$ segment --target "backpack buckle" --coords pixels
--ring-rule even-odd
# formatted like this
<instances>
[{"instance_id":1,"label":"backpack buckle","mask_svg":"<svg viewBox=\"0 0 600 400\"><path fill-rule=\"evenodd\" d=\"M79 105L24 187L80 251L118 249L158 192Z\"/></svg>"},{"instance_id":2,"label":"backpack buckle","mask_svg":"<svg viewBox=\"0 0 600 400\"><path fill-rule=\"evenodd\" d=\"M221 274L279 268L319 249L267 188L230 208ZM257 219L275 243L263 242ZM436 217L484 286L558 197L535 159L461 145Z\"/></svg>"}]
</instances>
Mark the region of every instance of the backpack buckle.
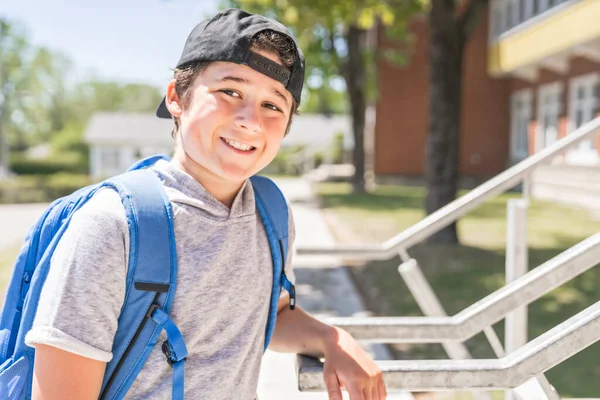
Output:
<instances>
[{"instance_id":1,"label":"backpack buckle","mask_svg":"<svg viewBox=\"0 0 600 400\"><path fill-rule=\"evenodd\" d=\"M152 315L155 309L161 308L160 307L158 304L154 303L153 303L148 310L147 314L146 312L146 317L152 319Z\"/></svg>"},{"instance_id":2,"label":"backpack buckle","mask_svg":"<svg viewBox=\"0 0 600 400\"><path fill-rule=\"evenodd\" d=\"M169 366L173 367L173 362L172 355L168 341L169 340L165 340L162 344L161 348L163 353L166 356L167 362L169 365Z\"/></svg>"},{"instance_id":3,"label":"backpack buckle","mask_svg":"<svg viewBox=\"0 0 600 400\"><path fill-rule=\"evenodd\" d=\"M173 357L173 352L172 354L171 349L168 340L166 340L162 343L161 348L161 349L164 355L165 354L167 361L170 367L173 367L173 364L178 361L177 359ZM187 358L183 358L184 362Z\"/></svg>"}]
</instances>

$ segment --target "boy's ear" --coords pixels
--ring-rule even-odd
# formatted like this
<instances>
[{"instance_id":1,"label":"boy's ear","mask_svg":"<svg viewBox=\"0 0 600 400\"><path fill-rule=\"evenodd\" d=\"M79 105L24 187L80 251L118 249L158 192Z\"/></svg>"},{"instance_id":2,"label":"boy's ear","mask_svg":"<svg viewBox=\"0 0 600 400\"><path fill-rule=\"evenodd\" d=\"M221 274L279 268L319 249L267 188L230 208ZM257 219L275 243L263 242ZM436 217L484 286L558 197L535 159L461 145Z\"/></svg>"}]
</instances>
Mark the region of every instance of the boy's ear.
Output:
<instances>
[{"instance_id":1,"label":"boy's ear","mask_svg":"<svg viewBox=\"0 0 600 400\"><path fill-rule=\"evenodd\" d=\"M167 108L173 117L180 117L183 111L181 103L175 89L175 81L174 79L169 82L167 87L165 103Z\"/></svg>"}]
</instances>

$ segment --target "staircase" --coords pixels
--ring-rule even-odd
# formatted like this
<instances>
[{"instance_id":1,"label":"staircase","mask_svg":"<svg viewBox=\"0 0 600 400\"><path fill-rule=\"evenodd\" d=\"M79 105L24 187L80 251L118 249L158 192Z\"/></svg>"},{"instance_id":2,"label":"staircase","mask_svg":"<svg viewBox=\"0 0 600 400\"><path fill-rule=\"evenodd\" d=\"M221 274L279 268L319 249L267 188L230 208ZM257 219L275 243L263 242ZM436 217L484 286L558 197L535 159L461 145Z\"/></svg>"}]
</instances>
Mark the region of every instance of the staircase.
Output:
<instances>
[{"instance_id":1,"label":"staircase","mask_svg":"<svg viewBox=\"0 0 600 400\"><path fill-rule=\"evenodd\" d=\"M600 118L597 118L550 146L515 165L385 242L373 245L339 246L306 246L297 248L298 256L335 256L364 261L400 257L402 261L398 270L426 317L364 317L328 318L327 322L344 328L360 341L374 343L442 343L451 359L406 361L398 360L378 361L389 389L442 392L469 390L476 400L491 399L489 390L505 390L506 399L525 400L559 400L560 396L543 374L551 368L600 340L600 301L531 341L524 339L523 309L530 303L600 263L600 232L530 271L527 264L526 221L528 202L531 191L541 197L574 201L572 197L583 197L578 190L587 185L587 189L600 194L600 176L587 169L568 170L550 165L557 157L600 132ZM505 286L454 316L446 316L443 307L420 270L418 262L409 255L409 249L457 220L487 200L519 185L523 186L523 198L509 201L507 213L507 282ZM321 361L298 355L297 379L300 390L306 392L322 392L324 388ZM484 332L498 359L472 360L462 343L480 332ZM507 342L505 347L490 327L503 318L507 319ZM556 189L559 181L570 189ZM585 202L594 203L588 197Z\"/></svg>"}]
</instances>

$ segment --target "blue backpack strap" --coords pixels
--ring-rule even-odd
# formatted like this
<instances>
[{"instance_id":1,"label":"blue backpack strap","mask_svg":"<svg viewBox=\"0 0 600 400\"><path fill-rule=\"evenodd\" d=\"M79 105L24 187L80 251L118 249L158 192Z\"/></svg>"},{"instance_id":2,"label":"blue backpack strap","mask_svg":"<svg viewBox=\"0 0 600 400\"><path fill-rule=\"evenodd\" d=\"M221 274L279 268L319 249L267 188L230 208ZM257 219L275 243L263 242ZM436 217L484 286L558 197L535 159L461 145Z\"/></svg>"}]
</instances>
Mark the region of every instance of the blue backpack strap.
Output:
<instances>
[{"instance_id":1,"label":"blue backpack strap","mask_svg":"<svg viewBox=\"0 0 600 400\"><path fill-rule=\"evenodd\" d=\"M150 170L134 170L105 181L102 186L113 187L120 193L125 208L130 230L130 242L129 265L127 279L127 290L113 346L113 359L107 364L100 399L119 399L124 397L155 345L162 330L166 330L168 338L163 347L168 363L174 367L173 399L183 399L183 366L187 351L181 334L169 316L176 288L177 262L171 205L157 176Z\"/></svg>"},{"instance_id":2,"label":"blue backpack strap","mask_svg":"<svg viewBox=\"0 0 600 400\"><path fill-rule=\"evenodd\" d=\"M140 160L135 163L131 165L127 171L131 171L135 170L142 169L149 167L156 163L157 161L162 160L170 161L170 158L164 155L158 154Z\"/></svg>"},{"instance_id":3,"label":"blue backpack strap","mask_svg":"<svg viewBox=\"0 0 600 400\"><path fill-rule=\"evenodd\" d=\"M282 287L289 292L290 298L290 309L294 309L296 300L295 287L286 276L284 270L288 252L289 220L287 203L281 191L273 181L265 177L259 176L252 176L251 181L254 189L257 209L263 222L268 239L271 251L273 263L273 282L269 316L267 323L265 344L264 349L266 350L270 342L275 325L277 314L277 307L279 300L280 292Z\"/></svg>"}]
</instances>

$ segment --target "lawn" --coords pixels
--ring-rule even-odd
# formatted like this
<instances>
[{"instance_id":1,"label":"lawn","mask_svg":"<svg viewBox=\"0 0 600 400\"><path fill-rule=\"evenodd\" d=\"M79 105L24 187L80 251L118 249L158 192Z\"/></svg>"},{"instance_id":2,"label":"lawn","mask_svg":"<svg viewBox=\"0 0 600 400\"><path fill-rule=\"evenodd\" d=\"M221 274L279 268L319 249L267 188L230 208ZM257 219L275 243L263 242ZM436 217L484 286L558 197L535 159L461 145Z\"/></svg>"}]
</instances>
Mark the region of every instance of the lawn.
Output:
<instances>
[{"instance_id":1,"label":"lawn","mask_svg":"<svg viewBox=\"0 0 600 400\"><path fill-rule=\"evenodd\" d=\"M504 285L506 229L506 207L508 199L521 197L518 193L508 193L484 203L459 221L458 228L462 246L448 246L421 244L409 250L409 254L416 259L449 315L455 314ZM351 186L341 183L324 183L317 186L326 218L337 240L344 243L366 243L381 242L392 237L424 217L422 206L425 192L421 187L391 186L380 186L370 195L351 195ZM529 268L537 266L600 230L600 221L594 220L587 211L540 201L532 201L528 213ZM423 315L396 270L401 260L395 259L354 266L351 270L369 306L378 315L411 316ZM529 306L529 339L535 338L600 299L600 269L595 268L557 289ZM547 372L549 380L563 397L591 397L600 394L600 346L599 342ZM406 359L433 359L448 358L440 345L396 345L393 349L398 357ZM495 358L484 336L480 334L466 343L474 358ZM504 328L501 321L494 327L502 340Z\"/></svg>"}]
</instances>

